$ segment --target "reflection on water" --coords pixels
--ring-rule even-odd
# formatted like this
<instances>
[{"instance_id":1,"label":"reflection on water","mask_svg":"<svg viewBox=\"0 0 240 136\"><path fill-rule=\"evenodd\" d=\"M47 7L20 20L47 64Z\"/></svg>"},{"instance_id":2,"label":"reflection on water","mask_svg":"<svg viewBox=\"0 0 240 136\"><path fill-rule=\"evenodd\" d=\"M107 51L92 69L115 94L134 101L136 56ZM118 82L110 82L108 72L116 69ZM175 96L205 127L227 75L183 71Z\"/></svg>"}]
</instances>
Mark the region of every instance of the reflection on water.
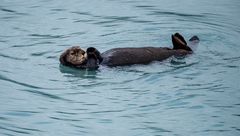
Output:
<instances>
[{"instance_id":1,"label":"reflection on water","mask_svg":"<svg viewBox=\"0 0 240 136\"><path fill-rule=\"evenodd\" d=\"M59 68L61 72L61 73L65 74L66 77L72 77L87 78L92 78L96 79L96 75L98 71L99 70L94 70L82 69L72 68L61 65L60 64Z\"/></svg>"},{"instance_id":2,"label":"reflection on water","mask_svg":"<svg viewBox=\"0 0 240 136\"><path fill-rule=\"evenodd\" d=\"M54 0L20 1L12 1L2 0L0 6L0 60L0 103L0 135L10 136L15 135L109 135L184 135L230 135L235 136L240 134L240 110L240 88L238 79L240 75L239 67L240 61L238 38L240 31L239 7L240 3L236 0L214 0L210 1L204 0L199 1L189 0L182 1L180 5L178 0L150 0L146 1L140 0L106 0L80 1L74 0L66 2ZM171 47L170 35L176 32L181 32L187 39L194 35L199 35L201 42L194 54L181 58L174 57L162 62L154 62L148 65L138 65L110 68L101 66L97 71L82 70L65 67L60 65L58 60L61 53L71 45L79 45L85 49L90 46L97 47L101 52L114 47L164 46Z\"/></svg>"}]
</instances>

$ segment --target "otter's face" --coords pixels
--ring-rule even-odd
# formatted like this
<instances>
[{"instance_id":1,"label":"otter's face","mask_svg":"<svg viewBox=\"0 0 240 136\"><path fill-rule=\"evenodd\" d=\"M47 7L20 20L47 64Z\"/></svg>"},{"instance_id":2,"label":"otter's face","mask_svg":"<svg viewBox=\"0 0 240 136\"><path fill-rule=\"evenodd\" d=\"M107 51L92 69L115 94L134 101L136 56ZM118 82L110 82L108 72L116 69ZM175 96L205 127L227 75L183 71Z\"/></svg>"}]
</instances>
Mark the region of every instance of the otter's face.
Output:
<instances>
[{"instance_id":1,"label":"otter's face","mask_svg":"<svg viewBox=\"0 0 240 136\"><path fill-rule=\"evenodd\" d=\"M83 64L86 63L87 59L87 55L84 50L82 50L79 46L75 46L73 47L72 47L68 49L61 55L60 60L60 61L63 65L78 66Z\"/></svg>"}]
</instances>

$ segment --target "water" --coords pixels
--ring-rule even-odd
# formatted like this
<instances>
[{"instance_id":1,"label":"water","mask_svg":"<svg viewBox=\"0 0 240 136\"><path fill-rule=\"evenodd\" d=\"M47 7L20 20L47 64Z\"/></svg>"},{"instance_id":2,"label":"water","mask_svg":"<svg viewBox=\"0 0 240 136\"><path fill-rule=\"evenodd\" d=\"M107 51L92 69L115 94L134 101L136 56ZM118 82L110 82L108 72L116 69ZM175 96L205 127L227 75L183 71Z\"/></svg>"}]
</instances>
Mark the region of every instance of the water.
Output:
<instances>
[{"instance_id":1,"label":"water","mask_svg":"<svg viewBox=\"0 0 240 136\"><path fill-rule=\"evenodd\" d=\"M0 135L7 136L46 135L53 135L66 136L70 135L103 136L155 136L166 135L183 136L190 135L201 136L205 135L218 136L235 136L240 135L240 87L239 83L240 69L240 47L239 43L240 25L240 2L236 0L186 0L180 2L176 0L83 0L79 1L41 0L30 1L22 0L15 1L1 0L0 5L0 101ZM171 47L170 35L178 31L188 38L196 34L202 39L194 55L184 58L171 58L162 62L157 62L147 65L138 65L112 68L102 67L96 71L77 70L60 66L58 59L61 53L72 45L79 45L85 49L91 46L98 48L101 52L114 47L138 47L142 46Z\"/></svg>"}]
</instances>

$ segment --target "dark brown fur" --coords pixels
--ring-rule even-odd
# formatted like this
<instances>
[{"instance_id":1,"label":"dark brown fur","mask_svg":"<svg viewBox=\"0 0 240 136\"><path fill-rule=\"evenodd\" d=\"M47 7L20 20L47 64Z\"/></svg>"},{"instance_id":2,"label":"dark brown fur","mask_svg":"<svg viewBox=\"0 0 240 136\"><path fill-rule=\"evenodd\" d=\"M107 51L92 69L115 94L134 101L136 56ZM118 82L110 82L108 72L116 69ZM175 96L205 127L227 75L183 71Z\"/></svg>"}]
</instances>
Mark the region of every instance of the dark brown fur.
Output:
<instances>
[{"instance_id":1,"label":"dark brown fur","mask_svg":"<svg viewBox=\"0 0 240 136\"><path fill-rule=\"evenodd\" d=\"M190 54L192 53L192 49L188 46L186 41L184 39L179 33L175 33L172 37L173 49L172 49L165 47L150 47L128 48L114 48L100 54L100 53L96 48L92 47L88 48L86 52L79 47L77 46L72 47L68 49L63 53L61 54L60 59L61 64L78 68L98 68L98 65L116 66L120 66L136 64L145 64L149 63L153 61L161 61L175 55L179 56ZM197 36L193 36L189 41L194 44L198 43L199 40Z\"/></svg>"}]
</instances>

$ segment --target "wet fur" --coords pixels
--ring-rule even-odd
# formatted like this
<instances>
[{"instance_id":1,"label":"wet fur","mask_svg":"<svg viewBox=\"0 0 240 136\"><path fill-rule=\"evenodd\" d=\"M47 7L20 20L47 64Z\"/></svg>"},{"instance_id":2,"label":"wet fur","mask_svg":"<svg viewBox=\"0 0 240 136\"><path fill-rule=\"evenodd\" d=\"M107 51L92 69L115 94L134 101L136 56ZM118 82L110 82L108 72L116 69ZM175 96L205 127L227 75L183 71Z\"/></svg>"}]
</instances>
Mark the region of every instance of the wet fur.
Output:
<instances>
[{"instance_id":1,"label":"wet fur","mask_svg":"<svg viewBox=\"0 0 240 136\"><path fill-rule=\"evenodd\" d=\"M83 65L85 62L86 64L87 58L85 51L81 49L81 48L77 46L73 46L62 53L59 60L60 60L61 64L68 66L72 66L74 67L79 65Z\"/></svg>"},{"instance_id":2,"label":"wet fur","mask_svg":"<svg viewBox=\"0 0 240 136\"><path fill-rule=\"evenodd\" d=\"M60 60L61 64L78 68L98 68L98 65L116 66L120 66L136 64L145 64L149 63L153 61L160 61L168 58L174 55L181 55L179 56L190 54L192 53L192 49L187 45L187 43L183 37L183 36L178 33L175 33L172 37L173 49L172 49L165 47L151 47L129 48L114 48L104 52L101 54L97 49L93 47L89 47L86 52L79 47L77 46L72 47L68 49L60 56ZM196 42L197 44L199 40L198 36L193 36L189 41L192 43ZM73 61L75 60L70 58L77 58L76 62ZM72 54L72 52L77 52L79 53ZM78 55L77 57L75 56Z\"/></svg>"}]
</instances>

